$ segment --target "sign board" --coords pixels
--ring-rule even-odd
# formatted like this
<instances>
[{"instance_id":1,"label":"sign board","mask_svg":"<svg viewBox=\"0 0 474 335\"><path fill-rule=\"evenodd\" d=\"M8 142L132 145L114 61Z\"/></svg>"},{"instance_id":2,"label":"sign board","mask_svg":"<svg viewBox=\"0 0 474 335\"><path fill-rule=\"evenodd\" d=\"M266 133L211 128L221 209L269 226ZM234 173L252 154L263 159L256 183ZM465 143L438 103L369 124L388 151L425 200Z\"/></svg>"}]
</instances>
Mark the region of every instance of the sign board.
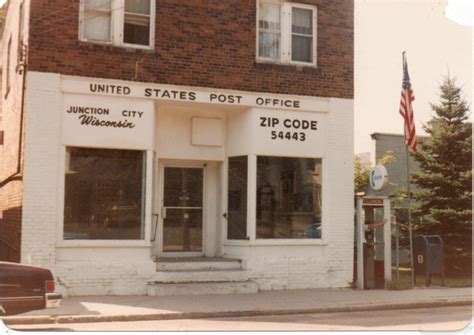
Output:
<instances>
[{"instance_id":1,"label":"sign board","mask_svg":"<svg viewBox=\"0 0 474 335\"><path fill-rule=\"evenodd\" d=\"M132 99L122 99L94 96L64 95L62 115L63 121L63 143L67 145L90 146L97 146L128 149L147 149L153 147L154 106L152 101Z\"/></svg>"},{"instance_id":2,"label":"sign board","mask_svg":"<svg viewBox=\"0 0 474 335\"><path fill-rule=\"evenodd\" d=\"M366 206L383 206L384 204L384 199L378 198L363 198L362 201L363 205Z\"/></svg>"},{"instance_id":3,"label":"sign board","mask_svg":"<svg viewBox=\"0 0 474 335\"><path fill-rule=\"evenodd\" d=\"M254 153L261 154L298 157L324 157L326 145L326 115L322 113L292 112L288 111L268 111L255 108L252 112L252 134L254 146Z\"/></svg>"},{"instance_id":4,"label":"sign board","mask_svg":"<svg viewBox=\"0 0 474 335\"><path fill-rule=\"evenodd\" d=\"M382 190L387 184L388 182L388 176L386 168L382 165L376 165L371 169L370 174L370 185L373 190L378 191Z\"/></svg>"},{"instance_id":5,"label":"sign board","mask_svg":"<svg viewBox=\"0 0 474 335\"><path fill-rule=\"evenodd\" d=\"M317 97L259 93L239 91L181 86L153 84L99 79L82 78L63 76L61 89L65 93L77 93L91 95L149 99L160 101L189 102L194 102L232 106L266 108L299 111L329 112L329 99Z\"/></svg>"}]
</instances>

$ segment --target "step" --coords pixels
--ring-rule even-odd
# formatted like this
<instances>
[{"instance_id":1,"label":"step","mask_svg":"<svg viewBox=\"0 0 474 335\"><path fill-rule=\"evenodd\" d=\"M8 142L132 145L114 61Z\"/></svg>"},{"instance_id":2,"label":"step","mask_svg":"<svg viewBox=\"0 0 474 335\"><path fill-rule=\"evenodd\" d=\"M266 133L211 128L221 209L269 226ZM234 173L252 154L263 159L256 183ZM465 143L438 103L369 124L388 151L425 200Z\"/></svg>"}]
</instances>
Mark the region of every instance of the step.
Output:
<instances>
[{"instance_id":1,"label":"step","mask_svg":"<svg viewBox=\"0 0 474 335\"><path fill-rule=\"evenodd\" d=\"M187 270L165 271L157 271L154 276L154 281L160 283L180 283L203 282L228 282L247 281L249 278L248 272L240 269L233 269L229 270L225 269L218 269L216 270Z\"/></svg>"},{"instance_id":2,"label":"step","mask_svg":"<svg viewBox=\"0 0 474 335\"><path fill-rule=\"evenodd\" d=\"M156 271L168 271L191 270L224 270L241 269L241 261L237 259L215 258L209 257L205 257L193 258L190 257L186 258L158 258L156 261Z\"/></svg>"},{"instance_id":3,"label":"step","mask_svg":"<svg viewBox=\"0 0 474 335\"><path fill-rule=\"evenodd\" d=\"M147 296L164 296L187 295L200 295L233 294L258 293L258 286L255 282L249 281L241 281L237 282L213 282L191 283L152 283L147 285Z\"/></svg>"}]
</instances>

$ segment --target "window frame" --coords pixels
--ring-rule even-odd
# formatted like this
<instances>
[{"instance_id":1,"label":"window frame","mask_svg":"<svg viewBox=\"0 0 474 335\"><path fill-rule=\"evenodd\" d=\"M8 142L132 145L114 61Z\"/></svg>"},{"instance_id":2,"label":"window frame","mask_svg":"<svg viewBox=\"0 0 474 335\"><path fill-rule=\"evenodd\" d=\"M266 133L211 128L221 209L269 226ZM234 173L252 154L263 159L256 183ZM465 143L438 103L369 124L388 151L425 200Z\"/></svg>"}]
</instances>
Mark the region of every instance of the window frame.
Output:
<instances>
[{"instance_id":1,"label":"window frame","mask_svg":"<svg viewBox=\"0 0 474 335\"><path fill-rule=\"evenodd\" d=\"M97 44L114 45L114 22L113 18L114 14L114 5L118 1L111 1L110 18L110 32L109 41L102 41L98 40L88 39L84 36L84 26L85 16L86 8L85 10L87 0L80 0L79 23L79 40L85 42ZM102 12L106 11L98 9L94 9L91 11ZM123 0L118 0L121 1Z\"/></svg>"},{"instance_id":2,"label":"window frame","mask_svg":"<svg viewBox=\"0 0 474 335\"><path fill-rule=\"evenodd\" d=\"M326 194L328 194L328 174L323 172L328 169L328 163L325 155L316 156L310 155L297 155L299 156L265 153L261 152L257 153L236 154L235 156L248 156L247 183L247 190L248 194L247 203L247 228L248 240L235 240L227 238L228 232L227 220L224 217L222 222L224 227L222 235L224 247L273 246L319 246L323 247L328 245L327 239L330 234L326 228L331 221L329 213L330 213L328 201ZM267 239L257 238L257 169L257 158L260 156L317 159L321 160L322 177L321 180L321 227L322 233L320 238L277 238ZM225 173L225 188L224 193L227 194L228 174L228 160L226 160L224 169ZM225 195L224 200L226 211L228 210L228 205L227 198Z\"/></svg>"},{"instance_id":3,"label":"window frame","mask_svg":"<svg viewBox=\"0 0 474 335\"><path fill-rule=\"evenodd\" d=\"M257 42L256 53L257 60L268 62L282 62L283 50L283 42L282 37L283 25L282 8L281 10L282 4L278 1L273 1L257 1L256 24L256 37ZM280 22L280 32L279 30L280 36L280 50L278 59L275 59L267 57L263 57L259 56L260 52L259 46L260 32L261 31L259 26L260 12L259 8L261 3L266 3L280 6L279 16Z\"/></svg>"},{"instance_id":4,"label":"window frame","mask_svg":"<svg viewBox=\"0 0 474 335\"><path fill-rule=\"evenodd\" d=\"M232 241L246 241L250 240L249 225L249 205L250 201L249 192L249 177L251 173L249 169L250 165L249 161L250 159L250 155L243 154L245 155L240 155L228 156L226 159L227 168L226 166L226 185L225 194L226 208L227 208L226 213L225 239ZM229 194L230 190L230 160L233 158L241 158L245 156L246 163L246 167L245 176L246 180L245 187L245 195L246 199L245 204L245 211L244 215L245 219L245 237L239 238L235 238L229 237L229 229L231 216L230 203L230 198Z\"/></svg>"},{"instance_id":5,"label":"window frame","mask_svg":"<svg viewBox=\"0 0 474 335\"><path fill-rule=\"evenodd\" d=\"M291 2L286 2L279 0L256 0L256 61L259 63L271 63L287 65L293 65L313 67L317 67L317 6ZM259 25L259 7L261 3L275 4L280 5L280 34L280 55L279 59L275 59L259 56L259 34L260 30ZM312 62L292 61L292 12L293 8L303 9L312 11L312 49L313 53Z\"/></svg>"},{"instance_id":6,"label":"window frame","mask_svg":"<svg viewBox=\"0 0 474 335\"><path fill-rule=\"evenodd\" d=\"M88 146L72 144L62 146L62 151L63 157L60 168L62 171L60 180L62 181L58 184L58 228L56 238L58 247L72 247L91 246L95 247L112 246L127 246L140 247L144 246L151 247L150 236L151 217L149 216L151 201L152 188L149 184L152 173L151 151L146 149L105 147ZM64 239L65 225L66 191L66 177L68 168L66 164L67 148L91 150L133 151L142 153L142 168L141 195L142 199L141 208L141 237L132 239Z\"/></svg>"},{"instance_id":7,"label":"window frame","mask_svg":"<svg viewBox=\"0 0 474 335\"><path fill-rule=\"evenodd\" d=\"M154 50L155 44L155 32L156 10L156 0L150 0L150 9L149 44L145 45L126 43L124 41L125 13L125 0L111 0L111 9L110 13L111 17L110 28L110 41L91 40L84 37L84 27L85 5L86 0L80 0L79 21L79 41L84 42L105 45L109 45L127 48L150 50Z\"/></svg>"},{"instance_id":8,"label":"window frame","mask_svg":"<svg viewBox=\"0 0 474 335\"><path fill-rule=\"evenodd\" d=\"M255 206L252 210L254 210L255 214L255 224L254 228L255 234L255 241L261 242L262 241L323 241L323 221L325 211L323 199L324 199L323 194L325 193L323 188L324 164L324 157L302 157L292 156L278 155L256 154L255 157ZM258 201L257 197L258 189L258 160L261 156L262 158L266 157L272 159L277 159L282 158L286 159L299 160L303 159L308 160L318 160L321 167L321 185L320 193L321 199L320 206L321 206L320 210L321 212L319 225L320 225L321 232L320 237L312 238L314 237L304 237L306 238L298 237L276 237L274 238L258 237ZM263 242L266 243L272 243L270 242Z\"/></svg>"}]
</instances>

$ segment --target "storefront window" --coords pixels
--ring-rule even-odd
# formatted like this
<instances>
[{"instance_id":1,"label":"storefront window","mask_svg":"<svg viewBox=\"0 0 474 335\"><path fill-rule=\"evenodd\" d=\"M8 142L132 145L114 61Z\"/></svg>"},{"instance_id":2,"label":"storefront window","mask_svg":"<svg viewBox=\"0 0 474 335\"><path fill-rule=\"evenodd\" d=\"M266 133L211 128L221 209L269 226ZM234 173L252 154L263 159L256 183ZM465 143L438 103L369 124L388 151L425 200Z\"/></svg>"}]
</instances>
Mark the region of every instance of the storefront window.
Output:
<instances>
[{"instance_id":1,"label":"storefront window","mask_svg":"<svg viewBox=\"0 0 474 335\"><path fill-rule=\"evenodd\" d=\"M145 151L92 149L69 147L66 151L64 227L64 239L107 240L144 239Z\"/></svg>"},{"instance_id":2,"label":"storefront window","mask_svg":"<svg viewBox=\"0 0 474 335\"><path fill-rule=\"evenodd\" d=\"M228 190L228 227L227 238L235 240L243 239L247 239L247 168L248 160L247 156L229 157Z\"/></svg>"},{"instance_id":3,"label":"storefront window","mask_svg":"<svg viewBox=\"0 0 474 335\"><path fill-rule=\"evenodd\" d=\"M268 239L321 238L321 210L322 200L321 196L322 182L322 163L321 159L275 157L258 156L257 164L257 238Z\"/></svg>"}]
</instances>

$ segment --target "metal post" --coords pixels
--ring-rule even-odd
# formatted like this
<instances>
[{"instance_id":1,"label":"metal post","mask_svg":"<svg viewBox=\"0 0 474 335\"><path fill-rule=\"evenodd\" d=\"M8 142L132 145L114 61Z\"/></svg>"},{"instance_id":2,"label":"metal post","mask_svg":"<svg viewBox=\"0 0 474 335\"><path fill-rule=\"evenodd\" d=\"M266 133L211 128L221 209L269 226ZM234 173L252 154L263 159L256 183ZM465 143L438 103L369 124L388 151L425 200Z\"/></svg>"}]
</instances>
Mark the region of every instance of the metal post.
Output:
<instances>
[{"instance_id":1,"label":"metal post","mask_svg":"<svg viewBox=\"0 0 474 335\"><path fill-rule=\"evenodd\" d=\"M397 282L399 283L400 280L399 275L399 225L396 219L396 216L394 216L394 221L396 229L396 268Z\"/></svg>"},{"instance_id":2,"label":"metal post","mask_svg":"<svg viewBox=\"0 0 474 335\"><path fill-rule=\"evenodd\" d=\"M407 180L407 184L408 206L408 217L409 229L410 249L410 253L411 275L411 281L413 288L415 285L415 276L414 272L413 255L413 245L412 232L411 211L411 198L410 183L409 162L409 158L408 145L405 146L406 152L406 164Z\"/></svg>"},{"instance_id":3,"label":"metal post","mask_svg":"<svg viewBox=\"0 0 474 335\"><path fill-rule=\"evenodd\" d=\"M410 249L410 253L411 275L411 281L413 288L415 285L415 279L413 259L413 242L412 235L411 212L411 197L410 184L409 161L409 155L407 142L405 146L406 156L406 169L407 185L408 207L408 217L409 229ZM405 55L406 51L403 51L402 56L402 61L405 69L406 60ZM407 138L406 130L407 132L406 126L404 126L404 131L405 137L404 135L405 140Z\"/></svg>"},{"instance_id":4,"label":"metal post","mask_svg":"<svg viewBox=\"0 0 474 335\"><path fill-rule=\"evenodd\" d=\"M392 226L391 223L392 219L390 199L387 197L383 199L384 208L384 218L388 221L386 225L383 226L383 239L384 247L383 245L384 259L384 275L385 283L392 281L392 259L391 254L392 250L391 237L391 230Z\"/></svg>"},{"instance_id":5,"label":"metal post","mask_svg":"<svg viewBox=\"0 0 474 335\"><path fill-rule=\"evenodd\" d=\"M356 240L357 252L356 250L357 260L357 278L356 287L359 289L364 289L364 257L363 248L365 241L364 230L363 225L364 218L363 220L364 215L363 211L362 198L357 198L356 201Z\"/></svg>"}]
</instances>

